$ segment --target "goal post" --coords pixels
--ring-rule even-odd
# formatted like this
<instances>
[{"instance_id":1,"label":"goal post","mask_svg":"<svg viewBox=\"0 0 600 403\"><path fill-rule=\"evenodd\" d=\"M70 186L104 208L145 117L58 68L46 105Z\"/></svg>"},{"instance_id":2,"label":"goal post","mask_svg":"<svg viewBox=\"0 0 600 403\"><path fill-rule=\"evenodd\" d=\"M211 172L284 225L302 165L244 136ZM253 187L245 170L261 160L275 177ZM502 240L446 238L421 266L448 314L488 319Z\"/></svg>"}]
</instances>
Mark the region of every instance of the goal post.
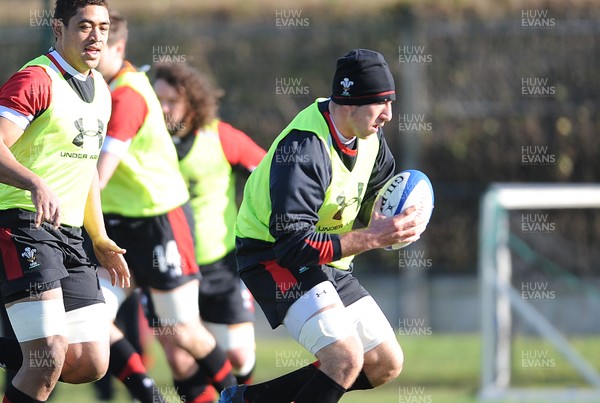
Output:
<instances>
[{"instance_id":1,"label":"goal post","mask_svg":"<svg viewBox=\"0 0 600 403\"><path fill-rule=\"evenodd\" d=\"M572 347L568 340L532 303L523 299L521 294L512 284L512 256L510 238L509 211L514 210L551 209L594 209L600 207L600 185L590 184L495 184L490 187L483 197L480 204L478 273L480 282L482 353L482 367L479 399L486 401L499 401L513 399L520 401L570 401L600 401L600 373ZM590 388L548 389L511 387L511 353L513 312L517 315L555 348L589 384Z\"/></svg>"}]
</instances>

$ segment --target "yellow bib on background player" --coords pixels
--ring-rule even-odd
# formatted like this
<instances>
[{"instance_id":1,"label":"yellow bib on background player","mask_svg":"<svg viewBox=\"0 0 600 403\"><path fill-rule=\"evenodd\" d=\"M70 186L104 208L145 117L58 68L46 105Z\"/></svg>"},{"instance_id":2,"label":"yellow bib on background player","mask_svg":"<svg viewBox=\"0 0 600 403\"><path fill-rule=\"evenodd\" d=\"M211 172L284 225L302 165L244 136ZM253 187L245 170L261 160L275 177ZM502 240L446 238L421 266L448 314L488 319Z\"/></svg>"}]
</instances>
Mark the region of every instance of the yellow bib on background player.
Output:
<instances>
[{"instance_id":1,"label":"yellow bib on background player","mask_svg":"<svg viewBox=\"0 0 600 403\"><path fill-rule=\"evenodd\" d=\"M132 71L125 72L114 79L110 86L112 91L123 86L128 86L136 91L146 100L148 112L142 126L133 138L127 152L122 158L116 170L101 193L102 199L102 209L104 213L112 213L128 217L147 217L161 215L185 203L189 197L187 188L179 169L176 151L167 129L160 104L145 73Z\"/></svg>"},{"instance_id":2,"label":"yellow bib on background player","mask_svg":"<svg viewBox=\"0 0 600 403\"><path fill-rule=\"evenodd\" d=\"M211 263L221 258L234 249L235 245L235 239L233 231L237 214L237 208L235 196L235 175L231 166L225 155L218 133L219 120L215 119L212 123L195 133L194 143L190 151L180 162L180 169L188 183L191 198L190 203L194 212L197 260L200 265Z\"/></svg>"}]
</instances>

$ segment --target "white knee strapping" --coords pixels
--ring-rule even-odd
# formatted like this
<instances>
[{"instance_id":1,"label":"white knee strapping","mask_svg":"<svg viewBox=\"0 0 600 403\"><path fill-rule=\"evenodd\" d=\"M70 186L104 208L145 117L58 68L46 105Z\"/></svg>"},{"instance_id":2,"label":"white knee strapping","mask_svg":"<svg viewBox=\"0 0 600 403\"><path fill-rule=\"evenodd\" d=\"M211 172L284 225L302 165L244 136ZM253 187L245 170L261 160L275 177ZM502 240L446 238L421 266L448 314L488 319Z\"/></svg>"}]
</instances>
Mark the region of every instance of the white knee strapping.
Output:
<instances>
[{"instance_id":1,"label":"white knee strapping","mask_svg":"<svg viewBox=\"0 0 600 403\"><path fill-rule=\"evenodd\" d=\"M116 317L119 308L126 298L126 293L124 289L120 287L114 286L110 283L110 281L100 276L99 281L106 304L106 307L109 317L113 322Z\"/></svg>"},{"instance_id":2,"label":"white knee strapping","mask_svg":"<svg viewBox=\"0 0 600 403\"><path fill-rule=\"evenodd\" d=\"M313 287L292 304L288 310L283 321L286 328L293 338L297 340L301 329L309 318L313 316L315 313L324 308L333 305L338 305L343 308L343 304L332 283L327 280Z\"/></svg>"},{"instance_id":3,"label":"white knee strapping","mask_svg":"<svg viewBox=\"0 0 600 403\"><path fill-rule=\"evenodd\" d=\"M313 354L316 354L319 350L336 341L355 334L352 322L349 317L337 292L329 281L325 281L314 287L290 306L283 322L292 337ZM319 310L332 305L336 305L317 314Z\"/></svg>"},{"instance_id":4,"label":"white knee strapping","mask_svg":"<svg viewBox=\"0 0 600 403\"><path fill-rule=\"evenodd\" d=\"M198 291L198 282L190 282L173 290L165 292L159 292L155 290L151 290L151 296L154 307L154 310L160 321L161 326L173 326L180 323L187 323L195 320L199 320Z\"/></svg>"},{"instance_id":5,"label":"white knee strapping","mask_svg":"<svg viewBox=\"0 0 600 403\"><path fill-rule=\"evenodd\" d=\"M233 325L233 328L226 324L220 324L209 322L202 322L211 333L217 341L220 346L226 351L238 348L248 348L253 350L255 347L255 341L254 328L253 324Z\"/></svg>"},{"instance_id":6,"label":"white knee strapping","mask_svg":"<svg viewBox=\"0 0 600 403\"><path fill-rule=\"evenodd\" d=\"M110 314L107 311L107 307L105 303L98 303L92 305L86 306L66 313L68 337L69 344L98 341L105 342L109 342L110 328L112 322Z\"/></svg>"},{"instance_id":7,"label":"white knee strapping","mask_svg":"<svg viewBox=\"0 0 600 403\"><path fill-rule=\"evenodd\" d=\"M67 323L65 312L63 299L50 299L48 300L30 301L17 303L7 308L7 313L15 333L16 337L19 342L24 342L56 335L68 336Z\"/></svg>"},{"instance_id":8,"label":"white knee strapping","mask_svg":"<svg viewBox=\"0 0 600 403\"><path fill-rule=\"evenodd\" d=\"M364 349L365 353L376 347L383 342L390 339L395 340L395 333L389 322L374 299L370 296L366 296L345 308L349 316L355 327Z\"/></svg>"},{"instance_id":9,"label":"white knee strapping","mask_svg":"<svg viewBox=\"0 0 600 403\"><path fill-rule=\"evenodd\" d=\"M209 322L202 322L214 337L218 344L226 351L241 348L247 349L246 360L241 368L233 370L234 375L243 376L247 375L253 370L256 360L255 351L255 341L254 326L252 323L238 324L232 326L225 324L220 324Z\"/></svg>"},{"instance_id":10,"label":"white knee strapping","mask_svg":"<svg viewBox=\"0 0 600 403\"><path fill-rule=\"evenodd\" d=\"M358 337L344 307L336 307L336 308L328 309L316 315L308 320L301 329L300 334L297 340L303 346L314 355L320 350L338 340L344 339L350 336Z\"/></svg>"}]
</instances>

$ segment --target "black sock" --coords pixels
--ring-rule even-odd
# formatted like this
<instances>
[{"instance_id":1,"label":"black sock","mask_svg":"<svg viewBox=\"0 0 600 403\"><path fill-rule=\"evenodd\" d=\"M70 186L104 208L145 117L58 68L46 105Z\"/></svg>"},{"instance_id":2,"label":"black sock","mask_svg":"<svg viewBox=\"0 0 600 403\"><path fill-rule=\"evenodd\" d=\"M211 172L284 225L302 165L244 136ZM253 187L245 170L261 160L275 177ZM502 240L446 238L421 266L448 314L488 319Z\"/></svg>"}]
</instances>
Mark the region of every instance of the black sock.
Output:
<instances>
[{"instance_id":1,"label":"black sock","mask_svg":"<svg viewBox=\"0 0 600 403\"><path fill-rule=\"evenodd\" d=\"M314 375L304 386L294 400L295 403L312 403L316 402L323 403L334 403L338 402L346 391L346 390L323 372L319 370Z\"/></svg>"},{"instance_id":2,"label":"black sock","mask_svg":"<svg viewBox=\"0 0 600 403\"><path fill-rule=\"evenodd\" d=\"M155 383L148 375L139 355L128 341L123 338L112 344L110 350L109 373L115 376L122 381L132 395L143 403L163 402L164 399Z\"/></svg>"},{"instance_id":3,"label":"black sock","mask_svg":"<svg viewBox=\"0 0 600 403\"><path fill-rule=\"evenodd\" d=\"M277 378L255 385L249 385L244 393L244 397L248 400L254 402L271 402L275 401L290 402L299 392L306 383L314 376L318 369L318 361Z\"/></svg>"},{"instance_id":4,"label":"black sock","mask_svg":"<svg viewBox=\"0 0 600 403\"><path fill-rule=\"evenodd\" d=\"M215 398L215 388L210 384L210 380L202 368L199 368L197 372L190 378L183 380L174 380L174 385L178 394L182 397L182 401L197 403L205 403L213 402Z\"/></svg>"},{"instance_id":5,"label":"black sock","mask_svg":"<svg viewBox=\"0 0 600 403\"><path fill-rule=\"evenodd\" d=\"M216 346L207 356L201 359L197 359L196 361L200 367L208 377L215 388L220 392L226 387L230 386L237 385L236 380L232 373L232 366L225 353L219 346Z\"/></svg>"},{"instance_id":6,"label":"black sock","mask_svg":"<svg viewBox=\"0 0 600 403\"><path fill-rule=\"evenodd\" d=\"M372 389L374 388L367 377L364 371L362 369L357 378L351 386L347 391L360 390L367 390Z\"/></svg>"},{"instance_id":7,"label":"black sock","mask_svg":"<svg viewBox=\"0 0 600 403\"><path fill-rule=\"evenodd\" d=\"M3 403L41 403L46 401L36 400L14 387L15 386L11 383L7 388L4 396Z\"/></svg>"},{"instance_id":8,"label":"black sock","mask_svg":"<svg viewBox=\"0 0 600 403\"><path fill-rule=\"evenodd\" d=\"M113 377L107 373L107 374L95 382L92 383L94 388L96 392L96 398L101 401L109 401L113 399L115 393L113 385Z\"/></svg>"},{"instance_id":9,"label":"black sock","mask_svg":"<svg viewBox=\"0 0 600 403\"><path fill-rule=\"evenodd\" d=\"M19 343L16 338L6 337L0 337L0 365L8 369L14 370L18 370L22 367L23 359L21 348Z\"/></svg>"}]
</instances>

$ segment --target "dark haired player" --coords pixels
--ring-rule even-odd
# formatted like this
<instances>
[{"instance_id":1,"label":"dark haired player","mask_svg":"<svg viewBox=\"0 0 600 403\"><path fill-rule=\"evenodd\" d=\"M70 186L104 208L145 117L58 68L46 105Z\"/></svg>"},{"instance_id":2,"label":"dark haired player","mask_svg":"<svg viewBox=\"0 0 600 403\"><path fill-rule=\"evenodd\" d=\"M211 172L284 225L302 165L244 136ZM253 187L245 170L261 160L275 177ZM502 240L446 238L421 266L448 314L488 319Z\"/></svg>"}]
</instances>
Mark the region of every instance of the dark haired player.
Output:
<instances>
[{"instance_id":1,"label":"dark haired player","mask_svg":"<svg viewBox=\"0 0 600 403\"><path fill-rule=\"evenodd\" d=\"M255 367L254 306L250 293L243 284L237 272L234 229L237 212L236 195L236 176L240 173L250 173L259 163L266 153L249 136L217 117L219 98L222 92L213 86L205 75L189 65L178 63L158 65L155 72L154 88L161 103L171 136L178 152L180 168L189 188L196 230L196 257L202 273L202 281L200 285L200 313L204 324L216 338L217 342L228 354L238 383L248 383Z\"/></svg>"},{"instance_id":2,"label":"dark haired player","mask_svg":"<svg viewBox=\"0 0 600 403\"><path fill-rule=\"evenodd\" d=\"M101 75L95 70L106 42L110 25L107 2L103 0L57 0L52 27L57 42L54 50L29 62L0 88L0 290L16 339L0 338L0 363L5 367L19 370L6 391L3 402L45 402L60 377L64 382L79 383L94 381L106 373L109 356L109 322L96 271L82 248L81 226L85 227L92 241L96 257L110 273L114 285L129 286L129 272L122 255L125 251L107 237L101 211L96 165L111 113L110 92Z\"/></svg>"}]
</instances>

